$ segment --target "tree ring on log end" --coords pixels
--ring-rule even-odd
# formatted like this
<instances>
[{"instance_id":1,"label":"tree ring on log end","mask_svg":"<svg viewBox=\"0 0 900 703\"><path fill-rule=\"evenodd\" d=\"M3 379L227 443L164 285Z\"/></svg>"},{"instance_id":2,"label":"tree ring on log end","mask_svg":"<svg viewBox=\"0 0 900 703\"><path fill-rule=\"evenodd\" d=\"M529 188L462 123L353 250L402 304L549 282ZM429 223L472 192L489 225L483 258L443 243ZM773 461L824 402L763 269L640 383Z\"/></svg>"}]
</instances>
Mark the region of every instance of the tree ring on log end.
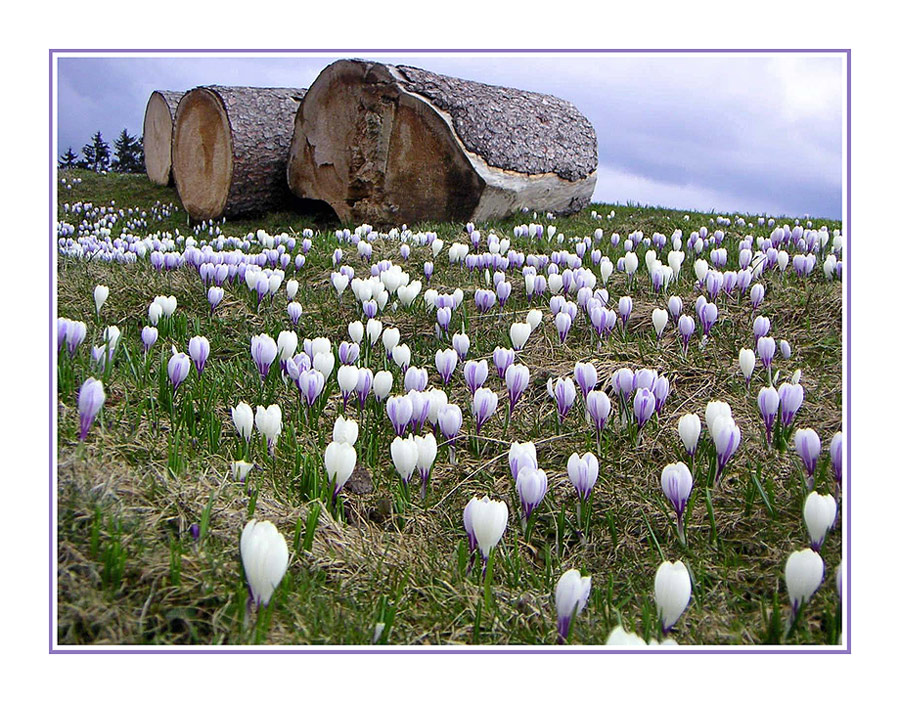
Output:
<instances>
[{"instance_id":1,"label":"tree ring on log end","mask_svg":"<svg viewBox=\"0 0 900 703\"><path fill-rule=\"evenodd\" d=\"M197 88L186 93L178 105L172 145L172 165L179 196L186 211L196 220L218 218L225 209L233 175L234 163L231 127L224 104L216 93L205 88Z\"/></svg>"}]
</instances>

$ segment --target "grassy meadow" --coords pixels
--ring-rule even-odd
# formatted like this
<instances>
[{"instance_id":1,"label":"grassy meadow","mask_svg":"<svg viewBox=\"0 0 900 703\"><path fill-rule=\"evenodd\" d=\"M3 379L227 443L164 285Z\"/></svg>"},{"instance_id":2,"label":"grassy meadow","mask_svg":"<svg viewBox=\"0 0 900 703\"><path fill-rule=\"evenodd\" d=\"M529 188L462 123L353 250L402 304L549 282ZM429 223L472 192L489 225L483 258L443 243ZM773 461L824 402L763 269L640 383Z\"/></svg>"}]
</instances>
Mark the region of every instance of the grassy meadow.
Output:
<instances>
[{"instance_id":1,"label":"grassy meadow","mask_svg":"<svg viewBox=\"0 0 900 703\"><path fill-rule=\"evenodd\" d=\"M276 363L263 385L250 354L250 336L290 329L284 286L261 302L239 280L225 285L224 301L211 313L204 284L192 266L157 272L146 258L122 264L58 256L58 316L87 323L87 337L71 359L63 347L58 364L57 577L59 644L204 645L223 644L346 645L555 645L557 638L554 589L561 574L574 567L592 578L591 594L568 639L572 645L602 644L618 624L648 640L661 638L654 595L654 573L662 560L683 560L691 575L691 601L669 635L682 645L838 644L841 607L834 583L842 552L841 514L820 551L826 566L824 581L791 628L784 561L810 543L804 523L805 477L791 440L782 450L767 446L756 399L769 377L758 362L748 389L738 366L739 349L754 348L753 318L759 313L771 319L771 337L791 343L790 359L775 355L776 387L800 369L805 395L795 426L815 428L823 444L814 481L818 492L837 495L827 445L842 423L842 283L823 277L821 255L810 277L770 270L764 272L765 298L755 313L746 296L719 294L717 321L704 345L698 328L685 353L670 320L658 342L650 314L677 294L691 316L698 294L691 250L665 293L651 288L641 247L633 285L615 269L606 284L612 309L620 295L633 297L634 312L600 345L583 310L561 344L546 297L527 301L520 271L505 272L514 289L505 307L476 312L473 291L492 287L481 273L448 262L449 244L470 241L463 222L412 224L412 232L434 231L446 244L436 257L429 246L412 246L408 262L401 259L399 238L374 240L373 264L385 258L421 279L424 261L434 261L434 277L421 290L464 291L464 303L452 315L450 334L464 330L472 342L466 359L489 359L488 386L500 394L500 406L476 439L462 362L446 387L435 370L435 352L451 345L435 336L435 317L420 294L410 307L388 305L376 316L411 349L411 364L429 371L429 384L442 389L464 412L454 465L445 439L435 430L439 447L426 500L420 499L417 476L404 492L390 457L395 434L381 404L371 397L362 412L352 398L345 414L334 371L325 387L325 400L310 413ZM552 219L525 213L505 221L478 223L483 247L491 230L522 254L574 251L570 238L605 233L594 245L615 263L632 231L666 235L665 257L673 230L724 229L729 269L738 270L738 243L747 234L769 236L753 214L703 213L596 203L575 216ZM299 340L327 336L336 349L362 314L349 287L339 299L330 281L336 247L358 276L369 275L354 246L336 240L337 223L282 212L218 224L225 236L252 233L315 232L303 269L288 265L285 278L299 280ZM141 212L118 219L108 236L172 233L208 240L208 230L193 231L174 190L151 185L145 176L63 171L58 219L79 228L77 202ZM267 608L251 610L238 542L249 519L271 520L288 542L290 563ZM676 426L683 413L700 414L711 400L727 401L743 437L718 486L710 480L708 452L712 444L705 425L696 459L689 461ZM571 412L559 423L547 379L571 375L576 362L592 361L614 408L599 448L579 395ZM639 434L625 422L609 380L620 367L655 369L672 384L667 402ZM510 521L494 555L488 598L480 566L471 567L462 511L473 495L506 501ZM233 478L231 464L244 453L229 411L242 400L254 407L279 403L285 424L272 457L256 432L248 456L256 466L244 483ZM526 541L519 519L521 509L507 460L512 441L533 441L550 485ZM489 361L494 347L509 347L509 327L536 307L544 318L515 359L530 368L530 383L507 424L506 387ZM357 469L333 507L322 461L335 418L343 414L358 421ZM597 453L600 468L587 532L575 531L575 493L565 467L571 453ZM691 466L695 484L686 513L686 545L677 536L673 510L659 486L662 467L681 460ZM205 335L212 351L201 377L194 368L173 395L165 372L172 347L185 352L192 336ZM78 388L91 375L104 381L106 404L84 441L79 441ZM149 306L157 295L177 296L176 312L158 325L159 339L145 356L140 339ZM379 341L370 351L364 338L359 364L394 372L393 393L403 393L403 377ZM121 330L115 355L102 371L91 365L91 346L100 344L108 324ZM514 226L534 222L555 226L564 243L512 236ZM99 283L110 288L109 298L97 314L92 291ZM840 222L811 219L811 228L841 228ZM601 275L587 254L583 264Z\"/></svg>"}]
</instances>

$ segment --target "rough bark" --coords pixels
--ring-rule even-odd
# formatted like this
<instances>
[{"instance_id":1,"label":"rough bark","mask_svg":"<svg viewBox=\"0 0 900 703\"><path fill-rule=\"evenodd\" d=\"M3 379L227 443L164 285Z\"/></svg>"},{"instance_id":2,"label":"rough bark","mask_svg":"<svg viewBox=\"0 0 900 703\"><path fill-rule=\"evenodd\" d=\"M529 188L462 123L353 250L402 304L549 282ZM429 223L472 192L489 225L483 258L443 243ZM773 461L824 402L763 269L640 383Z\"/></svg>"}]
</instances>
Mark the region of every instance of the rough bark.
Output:
<instances>
[{"instance_id":1,"label":"rough bark","mask_svg":"<svg viewBox=\"0 0 900 703\"><path fill-rule=\"evenodd\" d=\"M193 219L232 217L267 211L284 207L291 195L285 183L286 163L293 131L294 117L305 93L306 89L205 86L188 91L179 103L175 121L172 156L176 186L185 209Z\"/></svg>"},{"instance_id":2,"label":"rough bark","mask_svg":"<svg viewBox=\"0 0 900 703\"><path fill-rule=\"evenodd\" d=\"M366 221L379 224L431 220L481 220L506 217L524 206L564 214L582 209L590 200L596 178L597 154L595 129L572 104L555 97L457 79L406 66L395 66L356 60L341 60L327 67L313 83L296 116L287 172L289 187L298 197L326 201L344 222Z\"/></svg>"},{"instance_id":3,"label":"rough bark","mask_svg":"<svg viewBox=\"0 0 900 703\"><path fill-rule=\"evenodd\" d=\"M145 112L143 127L143 137L144 159L147 174L151 181L160 185L168 186L173 184L172 173L172 147L173 125L177 106L184 92L158 90L151 93Z\"/></svg>"}]
</instances>

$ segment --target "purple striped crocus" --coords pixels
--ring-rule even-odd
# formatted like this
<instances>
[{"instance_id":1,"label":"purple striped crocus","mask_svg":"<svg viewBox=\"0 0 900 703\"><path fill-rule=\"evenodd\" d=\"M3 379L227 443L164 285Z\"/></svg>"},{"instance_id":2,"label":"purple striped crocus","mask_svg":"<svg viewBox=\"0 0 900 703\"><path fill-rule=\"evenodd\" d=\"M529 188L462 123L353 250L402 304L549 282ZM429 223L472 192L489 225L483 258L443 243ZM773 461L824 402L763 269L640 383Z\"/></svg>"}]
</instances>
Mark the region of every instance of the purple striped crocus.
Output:
<instances>
[{"instance_id":1,"label":"purple striped crocus","mask_svg":"<svg viewBox=\"0 0 900 703\"><path fill-rule=\"evenodd\" d=\"M209 356L210 350L210 345L208 339L202 336L195 336L190 339L188 348L190 356L197 370L198 376L202 374Z\"/></svg>"},{"instance_id":2,"label":"purple striped crocus","mask_svg":"<svg viewBox=\"0 0 900 703\"><path fill-rule=\"evenodd\" d=\"M413 407L411 399L405 395L395 395L388 398L386 405L386 412L389 419L397 436L403 435L408 427L413 415Z\"/></svg>"},{"instance_id":3,"label":"purple striped crocus","mask_svg":"<svg viewBox=\"0 0 900 703\"><path fill-rule=\"evenodd\" d=\"M487 378L489 371L487 361L482 359L478 361L470 360L465 362L464 371L464 375L469 392L473 394L483 385Z\"/></svg>"},{"instance_id":4,"label":"purple striped crocus","mask_svg":"<svg viewBox=\"0 0 900 703\"><path fill-rule=\"evenodd\" d=\"M511 349L496 347L493 352L492 356L496 371L501 379L505 379L508 370L515 360L515 352Z\"/></svg>"},{"instance_id":5,"label":"purple striped crocus","mask_svg":"<svg viewBox=\"0 0 900 703\"><path fill-rule=\"evenodd\" d=\"M774 338L768 336L758 337L757 344L757 352L764 368L768 371L770 370L776 350L776 344Z\"/></svg>"},{"instance_id":6,"label":"purple striped crocus","mask_svg":"<svg viewBox=\"0 0 900 703\"><path fill-rule=\"evenodd\" d=\"M539 505L547 493L548 485L547 475L542 469L529 467L519 472L516 479L516 490L521 502L523 517L523 523L529 519L532 513Z\"/></svg>"},{"instance_id":7,"label":"purple striped crocus","mask_svg":"<svg viewBox=\"0 0 900 703\"><path fill-rule=\"evenodd\" d=\"M598 376L596 368L593 363L576 363L574 369L574 378L580 389L583 397L587 398L588 394L595 388L598 380Z\"/></svg>"},{"instance_id":8,"label":"purple striped crocus","mask_svg":"<svg viewBox=\"0 0 900 703\"><path fill-rule=\"evenodd\" d=\"M298 377L296 383L304 399L309 407L313 405L319 397L324 389L325 383L325 377L320 371L311 368L301 372Z\"/></svg>"},{"instance_id":9,"label":"purple striped crocus","mask_svg":"<svg viewBox=\"0 0 900 703\"><path fill-rule=\"evenodd\" d=\"M770 328L770 321L768 317L762 316L757 316L753 322L753 328L755 340L757 342L760 338L768 335Z\"/></svg>"},{"instance_id":10,"label":"purple striped crocus","mask_svg":"<svg viewBox=\"0 0 900 703\"><path fill-rule=\"evenodd\" d=\"M806 473L807 490L811 491L813 489L815 480L815 471L821 450L821 442L819 436L813 429L807 428L797 430L794 436L794 443L795 449L800 457Z\"/></svg>"},{"instance_id":11,"label":"purple striped crocus","mask_svg":"<svg viewBox=\"0 0 900 703\"><path fill-rule=\"evenodd\" d=\"M842 432L838 431L833 437L830 444L830 454L831 464L835 480L840 485L842 482Z\"/></svg>"},{"instance_id":12,"label":"purple striped crocus","mask_svg":"<svg viewBox=\"0 0 900 703\"><path fill-rule=\"evenodd\" d=\"M695 330L695 323L692 317L683 314L679 317L678 324L679 331L682 341L683 351L687 352L690 339Z\"/></svg>"},{"instance_id":13,"label":"purple striped crocus","mask_svg":"<svg viewBox=\"0 0 900 703\"><path fill-rule=\"evenodd\" d=\"M270 368L278 353L278 347L276 341L266 334L254 335L251 339L251 355L263 382L267 376Z\"/></svg>"},{"instance_id":14,"label":"purple striped crocus","mask_svg":"<svg viewBox=\"0 0 900 703\"><path fill-rule=\"evenodd\" d=\"M741 432L731 416L724 414L715 418L709 430L715 445L717 457L717 468L715 482L719 482L729 459L734 455L741 441Z\"/></svg>"},{"instance_id":15,"label":"purple striped crocus","mask_svg":"<svg viewBox=\"0 0 900 703\"><path fill-rule=\"evenodd\" d=\"M788 427L793 423L794 419L802 404L804 397L804 390L802 385L785 382L779 386L778 393L780 399L781 413L781 422L784 427Z\"/></svg>"},{"instance_id":16,"label":"purple striped crocus","mask_svg":"<svg viewBox=\"0 0 900 703\"><path fill-rule=\"evenodd\" d=\"M362 410L372 389L374 377L372 372L369 368L363 367L359 369L359 374L355 391L356 393L360 409Z\"/></svg>"},{"instance_id":17,"label":"purple striped crocus","mask_svg":"<svg viewBox=\"0 0 900 703\"><path fill-rule=\"evenodd\" d=\"M508 459L510 471L514 481L517 480L519 473L527 469L537 469L537 460L536 447L533 442L512 442L508 454Z\"/></svg>"},{"instance_id":18,"label":"purple striped crocus","mask_svg":"<svg viewBox=\"0 0 900 703\"><path fill-rule=\"evenodd\" d=\"M530 372L527 366L520 364L513 364L506 370L505 377L506 385L509 393L510 409L511 416L516 404L523 394L529 383L530 377Z\"/></svg>"},{"instance_id":19,"label":"purple striped crocus","mask_svg":"<svg viewBox=\"0 0 900 703\"><path fill-rule=\"evenodd\" d=\"M575 385L571 378L558 378L554 381L551 377L547 383L547 392L556 402L558 419L561 423L574 405L576 394Z\"/></svg>"},{"instance_id":20,"label":"purple striped crocus","mask_svg":"<svg viewBox=\"0 0 900 703\"><path fill-rule=\"evenodd\" d=\"M634 418L640 431L644 426L654 414L656 405L656 399L652 391L646 388L638 388L634 395L633 407L634 411Z\"/></svg>"},{"instance_id":21,"label":"purple striped crocus","mask_svg":"<svg viewBox=\"0 0 900 703\"><path fill-rule=\"evenodd\" d=\"M92 377L85 380L79 391L78 398L78 407L80 423L80 440L84 441L94 421L105 403L106 395L101 381Z\"/></svg>"},{"instance_id":22,"label":"purple striped crocus","mask_svg":"<svg viewBox=\"0 0 900 703\"><path fill-rule=\"evenodd\" d=\"M661 488L675 510L678 536L683 545L685 540L683 517L692 490L693 478L687 466L681 462L666 465L662 472L661 479Z\"/></svg>"},{"instance_id":23,"label":"purple striped crocus","mask_svg":"<svg viewBox=\"0 0 900 703\"><path fill-rule=\"evenodd\" d=\"M426 369L410 366L406 371L404 378L404 387L406 391L413 390L424 391L428 383L428 374Z\"/></svg>"},{"instance_id":24,"label":"purple striped crocus","mask_svg":"<svg viewBox=\"0 0 900 703\"><path fill-rule=\"evenodd\" d=\"M485 423L496 411L498 404L498 395L489 388L481 387L475 391L472 403L472 412L476 425L476 434L480 433L482 428Z\"/></svg>"},{"instance_id":25,"label":"purple striped crocus","mask_svg":"<svg viewBox=\"0 0 900 703\"><path fill-rule=\"evenodd\" d=\"M610 401L606 393L602 391L593 390L588 393L585 402L587 416L591 421L595 431L597 441L600 442L600 437L610 414L611 408Z\"/></svg>"},{"instance_id":26,"label":"purple striped crocus","mask_svg":"<svg viewBox=\"0 0 900 703\"><path fill-rule=\"evenodd\" d=\"M576 453L571 454L567 462L567 473L580 499L584 501L588 499L596 483L599 473L599 465L596 456L592 453L588 452L580 456Z\"/></svg>"},{"instance_id":27,"label":"purple striped crocus","mask_svg":"<svg viewBox=\"0 0 900 703\"><path fill-rule=\"evenodd\" d=\"M778 412L780 401L780 394L773 386L768 386L760 389L757 398L758 407L765 426L767 443L771 445L772 437L772 432Z\"/></svg>"},{"instance_id":28,"label":"purple striped crocus","mask_svg":"<svg viewBox=\"0 0 900 703\"><path fill-rule=\"evenodd\" d=\"M628 402L634 389L634 372L627 368L619 368L613 375L611 379L612 388L623 404Z\"/></svg>"},{"instance_id":29,"label":"purple striped crocus","mask_svg":"<svg viewBox=\"0 0 900 703\"><path fill-rule=\"evenodd\" d=\"M558 332L560 343L564 344L572 325L572 318L568 312L561 311L555 315L555 324Z\"/></svg>"},{"instance_id":30,"label":"purple striped crocus","mask_svg":"<svg viewBox=\"0 0 900 703\"><path fill-rule=\"evenodd\" d=\"M453 373L457 366L459 359L457 352L453 348L442 350L438 350L435 354L435 366L441 378L444 385L448 385L451 379ZM418 390L425 390L423 388Z\"/></svg>"},{"instance_id":31,"label":"purple striped crocus","mask_svg":"<svg viewBox=\"0 0 900 703\"><path fill-rule=\"evenodd\" d=\"M699 316L702 326L704 336L708 335L712 327L717 320L718 316L718 309L715 303L708 303L699 309Z\"/></svg>"}]
</instances>

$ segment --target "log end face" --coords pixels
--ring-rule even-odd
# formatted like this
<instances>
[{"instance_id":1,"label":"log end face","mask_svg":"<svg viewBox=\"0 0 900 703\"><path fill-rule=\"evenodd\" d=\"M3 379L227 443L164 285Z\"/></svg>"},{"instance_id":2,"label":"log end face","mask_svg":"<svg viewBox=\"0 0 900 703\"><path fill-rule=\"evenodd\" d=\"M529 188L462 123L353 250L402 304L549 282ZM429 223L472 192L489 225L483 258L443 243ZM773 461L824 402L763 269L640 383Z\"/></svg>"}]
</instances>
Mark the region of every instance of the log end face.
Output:
<instances>
[{"instance_id":1,"label":"log end face","mask_svg":"<svg viewBox=\"0 0 900 703\"><path fill-rule=\"evenodd\" d=\"M234 160L231 130L227 114L219 97L212 91L205 88L197 88L185 94L179 104L176 115L172 145L172 166L179 196L185 209L193 219L208 219L220 217L224 212L233 174Z\"/></svg>"},{"instance_id":2,"label":"log end face","mask_svg":"<svg viewBox=\"0 0 900 703\"><path fill-rule=\"evenodd\" d=\"M163 95L155 91L151 95L146 108L143 126L143 141L145 166L148 177L154 183L165 186L172 185L172 151L173 121L169 106Z\"/></svg>"}]
</instances>

